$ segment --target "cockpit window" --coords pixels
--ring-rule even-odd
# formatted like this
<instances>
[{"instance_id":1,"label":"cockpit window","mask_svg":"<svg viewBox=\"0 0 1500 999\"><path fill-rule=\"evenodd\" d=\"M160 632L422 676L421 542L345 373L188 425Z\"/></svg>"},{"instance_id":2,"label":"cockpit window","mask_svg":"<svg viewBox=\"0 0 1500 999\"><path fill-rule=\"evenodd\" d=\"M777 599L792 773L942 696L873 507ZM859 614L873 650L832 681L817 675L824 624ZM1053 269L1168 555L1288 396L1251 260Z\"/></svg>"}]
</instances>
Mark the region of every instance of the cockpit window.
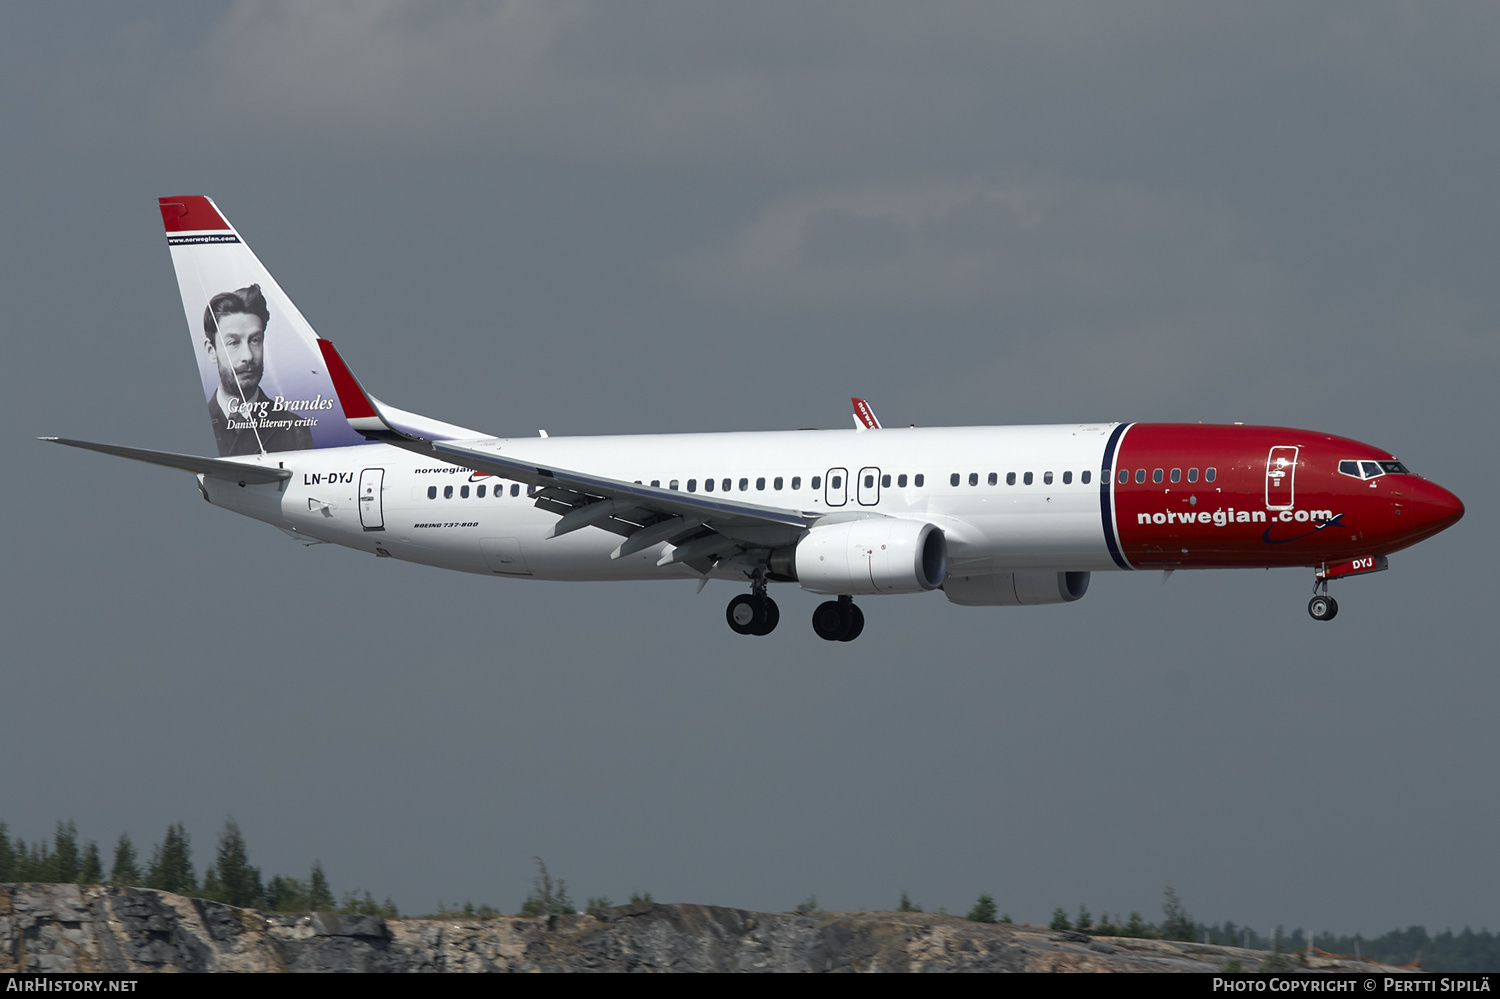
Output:
<instances>
[{"instance_id":1,"label":"cockpit window","mask_svg":"<svg viewBox=\"0 0 1500 999\"><path fill-rule=\"evenodd\" d=\"M1386 474L1410 474L1409 470L1401 462L1393 460L1379 461L1368 461L1340 460L1338 467L1340 473L1364 479L1373 479Z\"/></svg>"}]
</instances>

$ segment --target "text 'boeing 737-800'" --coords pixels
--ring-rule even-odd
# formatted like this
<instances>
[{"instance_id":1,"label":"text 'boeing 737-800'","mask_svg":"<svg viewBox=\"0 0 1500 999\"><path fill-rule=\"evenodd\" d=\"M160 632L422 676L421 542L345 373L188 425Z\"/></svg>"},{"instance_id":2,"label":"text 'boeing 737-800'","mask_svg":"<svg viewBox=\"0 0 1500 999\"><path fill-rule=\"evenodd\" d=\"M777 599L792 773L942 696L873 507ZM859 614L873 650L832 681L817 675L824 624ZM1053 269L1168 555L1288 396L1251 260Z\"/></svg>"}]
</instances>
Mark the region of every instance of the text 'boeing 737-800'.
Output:
<instances>
[{"instance_id":1,"label":"text 'boeing 737-800'","mask_svg":"<svg viewBox=\"0 0 1500 999\"><path fill-rule=\"evenodd\" d=\"M865 626L854 597L942 590L949 601L968 607L1067 603L1085 595L1092 571L1293 566L1314 569L1311 617L1329 621L1338 611L1327 581L1387 569L1387 556L1444 530L1464 515L1461 500L1378 448L1330 434L1271 426L1119 423L965 428L882 428L865 400L855 399L855 429L570 438L498 438L396 409L370 395L328 340L319 337L208 197L160 198L160 206L218 451L213 458L56 438L48 440L193 472L208 502L281 528L306 541L334 543L380 556L484 575L559 580L730 579L749 587L726 607L727 624L740 635L769 635L781 616L768 584L792 584L832 598L815 608L812 627L824 640L851 641Z\"/></svg>"}]
</instances>

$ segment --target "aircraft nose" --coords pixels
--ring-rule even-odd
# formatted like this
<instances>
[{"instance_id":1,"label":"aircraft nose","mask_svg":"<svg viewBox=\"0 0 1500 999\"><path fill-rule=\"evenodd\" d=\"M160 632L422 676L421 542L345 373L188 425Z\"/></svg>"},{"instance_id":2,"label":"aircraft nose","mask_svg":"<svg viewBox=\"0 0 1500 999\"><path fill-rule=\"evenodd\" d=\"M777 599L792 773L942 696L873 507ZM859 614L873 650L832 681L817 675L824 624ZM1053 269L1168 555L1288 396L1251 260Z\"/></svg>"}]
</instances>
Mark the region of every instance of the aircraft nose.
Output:
<instances>
[{"instance_id":1,"label":"aircraft nose","mask_svg":"<svg viewBox=\"0 0 1500 999\"><path fill-rule=\"evenodd\" d=\"M1424 532L1434 534L1451 526L1461 519L1465 512L1464 504L1456 495L1435 483L1425 480L1418 480L1417 488L1411 490L1407 499L1403 505Z\"/></svg>"}]
</instances>

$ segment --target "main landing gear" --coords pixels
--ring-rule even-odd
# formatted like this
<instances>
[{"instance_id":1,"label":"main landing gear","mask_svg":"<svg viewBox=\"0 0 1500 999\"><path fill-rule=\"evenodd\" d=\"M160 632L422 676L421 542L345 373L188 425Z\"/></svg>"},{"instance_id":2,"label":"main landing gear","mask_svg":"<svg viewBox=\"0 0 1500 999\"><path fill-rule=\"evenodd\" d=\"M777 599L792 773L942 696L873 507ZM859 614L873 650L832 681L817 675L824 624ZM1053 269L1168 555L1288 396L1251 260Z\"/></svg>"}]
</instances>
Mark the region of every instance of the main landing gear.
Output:
<instances>
[{"instance_id":1,"label":"main landing gear","mask_svg":"<svg viewBox=\"0 0 1500 999\"><path fill-rule=\"evenodd\" d=\"M766 593L763 582L750 594L741 594L731 600L726 609L726 618L730 628L738 634L763 636L771 633L779 623L780 613L776 604Z\"/></svg>"},{"instance_id":2,"label":"main landing gear","mask_svg":"<svg viewBox=\"0 0 1500 999\"><path fill-rule=\"evenodd\" d=\"M1338 604L1327 592L1327 579L1317 579L1314 586L1315 594L1308 604L1308 612L1313 619L1319 621L1330 621L1338 614Z\"/></svg>"},{"instance_id":3,"label":"main landing gear","mask_svg":"<svg viewBox=\"0 0 1500 999\"><path fill-rule=\"evenodd\" d=\"M838 599L820 604L814 612L812 622L815 633L821 638L828 641L852 641L860 635L864 626L864 615L848 595L841 595Z\"/></svg>"},{"instance_id":4,"label":"main landing gear","mask_svg":"<svg viewBox=\"0 0 1500 999\"><path fill-rule=\"evenodd\" d=\"M731 600L726 609L726 619L730 628L737 634L762 636L770 634L779 624L780 613L776 603L766 593L765 580L757 579L753 585L751 593L738 595ZM812 623L816 635L828 641L852 641L860 635L864 626L864 615L847 594L823 603L814 611Z\"/></svg>"}]
</instances>

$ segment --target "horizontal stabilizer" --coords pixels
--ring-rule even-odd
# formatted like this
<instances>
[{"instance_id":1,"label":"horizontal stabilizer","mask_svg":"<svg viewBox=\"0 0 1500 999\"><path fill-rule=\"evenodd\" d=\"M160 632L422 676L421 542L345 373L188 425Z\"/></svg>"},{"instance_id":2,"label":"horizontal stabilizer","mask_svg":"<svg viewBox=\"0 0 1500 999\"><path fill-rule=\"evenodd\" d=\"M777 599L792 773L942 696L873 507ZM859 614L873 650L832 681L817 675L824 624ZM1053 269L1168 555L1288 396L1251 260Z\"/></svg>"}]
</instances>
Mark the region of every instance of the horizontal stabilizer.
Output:
<instances>
[{"instance_id":1,"label":"horizontal stabilizer","mask_svg":"<svg viewBox=\"0 0 1500 999\"><path fill-rule=\"evenodd\" d=\"M258 484L276 483L290 478L292 474L290 470L240 462L107 444L43 436L41 440L118 456L129 459L233 481Z\"/></svg>"}]
</instances>

